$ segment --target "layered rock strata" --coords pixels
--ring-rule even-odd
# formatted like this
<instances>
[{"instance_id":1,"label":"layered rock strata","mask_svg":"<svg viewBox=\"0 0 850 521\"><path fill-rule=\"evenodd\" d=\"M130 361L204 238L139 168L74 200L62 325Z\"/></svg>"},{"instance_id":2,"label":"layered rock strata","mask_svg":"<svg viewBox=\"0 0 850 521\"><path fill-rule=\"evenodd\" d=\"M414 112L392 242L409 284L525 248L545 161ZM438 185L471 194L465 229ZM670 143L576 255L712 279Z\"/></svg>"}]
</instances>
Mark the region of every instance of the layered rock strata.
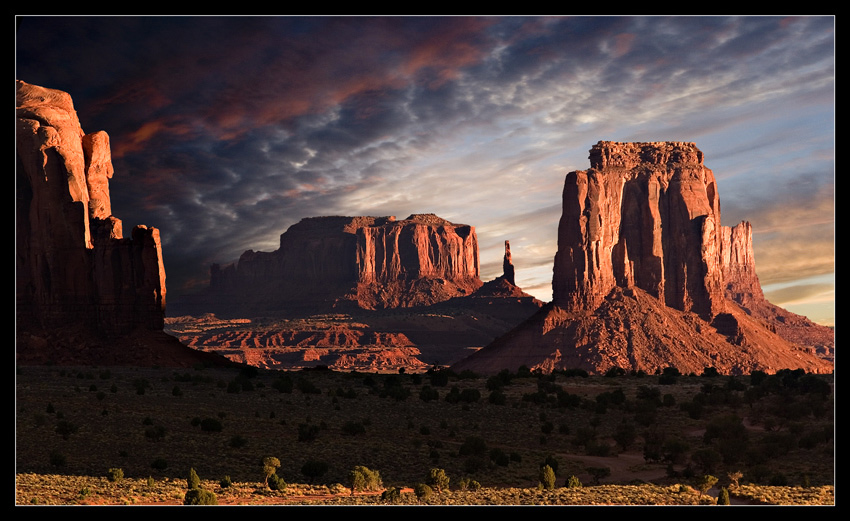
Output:
<instances>
[{"instance_id":1,"label":"layered rock strata","mask_svg":"<svg viewBox=\"0 0 850 521\"><path fill-rule=\"evenodd\" d=\"M471 293L480 287L478 245L474 226L455 224L431 214L414 214L400 221L392 217L324 217L304 218L281 235L279 249L273 252L246 251L234 265L211 267L209 291L195 300L193 306L220 313L236 312L252 314L301 308L324 309L349 306L361 309L379 309L428 305Z\"/></svg>"},{"instance_id":2,"label":"layered rock strata","mask_svg":"<svg viewBox=\"0 0 850 521\"><path fill-rule=\"evenodd\" d=\"M81 128L70 94L16 81L17 94L16 171L17 216L16 289L18 329L48 329L69 326L116 337L138 328L162 331L166 290L159 230L142 225L134 227L129 238L124 238L121 221L112 216L108 184L113 172L108 135L104 131L86 135Z\"/></svg>"},{"instance_id":3,"label":"layered rock strata","mask_svg":"<svg viewBox=\"0 0 850 521\"><path fill-rule=\"evenodd\" d=\"M590 150L591 170L570 172L566 177L563 195L563 210L558 233L558 251L555 258L553 284L553 302L569 311L595 307L615 287L637 287L662 300L667 306L709 317L723 310L723 292L720 251L721 237L719 198L713 173L703 165L703 156L693 143L622 143L600 142Z\"/></svg>"},{"instance_id":4,"label":"layered rock strata","mask_svg":"<svg viewBox=\"0 0 850 521\"><path fill-rule=\"evenodd\" d=\"M702 152L691 142L623 143L599 141L590 151L590 170L569 172L563 191L563 211L558 230L558 249L553 266L553 301L515 329L454 366L488 373L525 366L545 370L579 368L598 373L616 366L628 370L642 370L650 373L671 365L689 373L711 366L725 373L740 374L755 370L804 369L814 372L832 371L831 361L818 356L811 342L782 336L780 322L787 322L764 297L755 272L751 226L745 222L733 228L721 226L719 195L712 171L704 166ZM795 327L801 338L812 334Z\"/></svg>"}]
</instances>

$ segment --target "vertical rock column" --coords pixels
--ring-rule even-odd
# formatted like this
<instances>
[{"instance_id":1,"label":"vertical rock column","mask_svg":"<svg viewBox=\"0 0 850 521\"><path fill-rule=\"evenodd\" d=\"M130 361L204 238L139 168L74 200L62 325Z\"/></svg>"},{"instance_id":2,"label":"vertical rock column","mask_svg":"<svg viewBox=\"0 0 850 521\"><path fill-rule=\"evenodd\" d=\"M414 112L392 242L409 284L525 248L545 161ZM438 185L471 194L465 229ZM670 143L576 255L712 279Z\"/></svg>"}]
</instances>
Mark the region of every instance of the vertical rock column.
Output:
<instances>
[{"instance_id":1,"label":"vertical rock column","mask_svg":"<svg viewBox=\"0 0 850 521\"><path fill-rule=\"evenodd\" d=\"M569 311L596 307L615 286L636 286L657 297L668 306L710 317L723 310L723 276L720 263L721 247L720 210L713 173L702 164L703 156L693 143L671 142L636 143L598 142L590 151L591 170L567 173L563 194L563 213L559 224L558 245L553 274L553 302Z\"/></svg>"}]
</instances>

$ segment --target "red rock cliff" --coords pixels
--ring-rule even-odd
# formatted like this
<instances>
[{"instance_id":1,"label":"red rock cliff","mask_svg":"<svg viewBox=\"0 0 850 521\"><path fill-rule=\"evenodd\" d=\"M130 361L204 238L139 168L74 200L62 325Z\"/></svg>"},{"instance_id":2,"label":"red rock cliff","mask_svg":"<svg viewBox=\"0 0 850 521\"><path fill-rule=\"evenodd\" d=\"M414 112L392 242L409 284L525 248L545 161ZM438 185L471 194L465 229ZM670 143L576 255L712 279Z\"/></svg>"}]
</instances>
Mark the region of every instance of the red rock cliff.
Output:
<instances>
[{"instance_id":1,"label":"red rock cliff","mask_svg":"<svg viewBox=\"0 0 850 521\"><path fill-rule=\"evenodd\" d=\"M281 235L280 248L273 253L246 251L236 264L224 267L212 265L209 291L191 307L222 312L239 310L257 312L309 307L350 304L367 309L406 307L431 304L471 293L480 286L477 237L473 226L452 223L431 214L415 214L401 221L391 217L326 217L304 218Z\"/></svg>"},{"instance_id":2,"label":"red rock cliff","mask_svg":"<svg viewBox=\"0 0 850 521\"><path fill-rule=\"evenodd\" d=\"M599 142L590 150L591 169L566 175L553 276L553 300L517 327L453 366L456 371L468 370L488 374L523 366L544 371L578 368L601 374L613 367L650 373L672 366L687 374L712 367L725 374L748 374L755 370L771 372L787 368L822 373L833 371L833 332L765 301L755 270L751 226L745 222L731 228L720 226L720 208L714 175L703 164L703 155L692 142L630 143Z\"/></svg>"},{"instance_id":3,"label":"red rock cliff","mask_svg":"<svg viewBox=\"0 0 850 521\"><path fill-rule=\"evenodd\" d=\"M591 168L586 171L577 171L567 174L563 195L563 210L558 233L558 251L555 259L553 281L553 303L569 310L587 309L598 306L612 288L635 286L662 300L665 305L683 311L692 311L708 318L724 310L721 263L720 207L713 172L703 165L703 155L692 142L622 143L599 141L590 151Z\"/></svg>"},{"instance_id":4,"label":"red rock cliff","mask_svg":"<svg viewBox=\"0 0 850 521\"><path fill-rule=\"evenodd\" d=\"M17 216L16 295L18 330L47 329L70 326L99 334L120 335L137 328L163 330L166 289L159 233L155 227L135 226L129 239L123 237L122 222L111 214L108 180L113 174L108 136L104 131L86 135L82 130L70 96L66 93L16 81L17 94L16 171Z\"/></svg>"}]
</instances>

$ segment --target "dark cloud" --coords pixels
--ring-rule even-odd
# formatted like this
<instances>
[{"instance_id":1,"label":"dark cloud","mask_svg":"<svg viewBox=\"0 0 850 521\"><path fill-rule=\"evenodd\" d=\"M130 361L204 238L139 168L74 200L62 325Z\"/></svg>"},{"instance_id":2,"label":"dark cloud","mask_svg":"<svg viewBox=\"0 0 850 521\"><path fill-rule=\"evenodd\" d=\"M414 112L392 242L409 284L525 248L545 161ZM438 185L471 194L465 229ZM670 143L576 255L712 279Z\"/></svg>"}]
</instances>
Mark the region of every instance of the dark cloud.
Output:
<instances>
[{"instance_id":1,"label":"dark cloud","mask_svg":"<svg viewBox=\"0 0 850 521\"><path fill-rule=\"evenodd\" d=\"M234 261L244 249L276 249L280 233L303 217L330 214L406 215L426 211L478 227L482 250L482 272L500 271L503 241L510 238L520 277L548 292L563 177L570 170L587 168L587 150L598 140L658 140L697 141L718 178L724 219L751 219L759 235L758 259L775 258L765 229L778 227L780 214L831 220L829 187L834 184L834 18L825 17L27 17L17 30L16 75L22 80L71 93L85 131L105 130L110 133L116 174L111 183L114 213L128 225L143 223L161 228L170 294L205 279L209 263ZM828 270L826 235L819 235L819 260L807 263L804 247L793 250L805 273ZM770 280L795 276L774 262L765 262ZM773 231L780 242L803 240L789 231Z\"/></svg>"}]
</instances>

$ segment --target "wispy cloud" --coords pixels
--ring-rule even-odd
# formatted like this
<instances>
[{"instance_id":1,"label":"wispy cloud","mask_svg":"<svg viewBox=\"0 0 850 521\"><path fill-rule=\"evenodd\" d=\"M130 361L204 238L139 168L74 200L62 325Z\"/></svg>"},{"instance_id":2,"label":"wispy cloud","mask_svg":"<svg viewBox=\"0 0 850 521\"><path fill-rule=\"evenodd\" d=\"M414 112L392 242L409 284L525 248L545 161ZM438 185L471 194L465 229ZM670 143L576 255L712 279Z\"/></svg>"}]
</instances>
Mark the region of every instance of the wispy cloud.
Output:
<instances>
[{"instance_id":1,"label":"wispy cloud","mask_svg":"<svg viewBox=\"0 0 850 521\"><path fill-rule=\"evenodd\" d=\"M828 17L35 17L23 19L18 33L16 73L19 79L71 93L85 131L106 130L111 136L116 174L112 181L113 212L128 224L145 223L162 229L169 294L176 295L206 278L209 263L234 261L244 249L275 250L280 233L303 217L332 214L406 215L425 211L478 228L484 274L499 275L504 240L511 240L519 283L548 299L562 184L567 171L588 168L587 151L597 140L695 140L718 179L725 225L745 219L754 223L758 274L766 283L834 272L834 18Z\"/></svg>"}]
</instances>

